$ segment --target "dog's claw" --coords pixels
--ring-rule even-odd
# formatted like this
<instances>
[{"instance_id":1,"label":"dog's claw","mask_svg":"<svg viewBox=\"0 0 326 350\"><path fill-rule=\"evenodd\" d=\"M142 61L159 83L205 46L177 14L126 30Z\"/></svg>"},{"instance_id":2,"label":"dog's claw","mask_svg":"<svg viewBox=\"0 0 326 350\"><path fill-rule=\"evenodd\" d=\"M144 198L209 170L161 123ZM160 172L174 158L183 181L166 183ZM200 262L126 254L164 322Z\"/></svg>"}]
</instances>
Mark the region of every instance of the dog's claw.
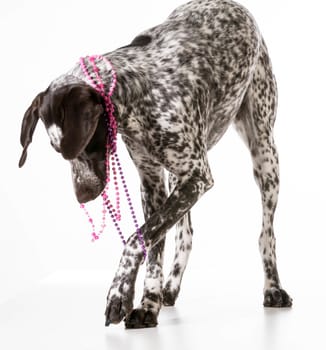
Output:
<instances>
[{"instance_id":1,"label":"dog's claw","mask_svg":"<svg viewBox=\"0 0 326 350\"><path fill-rule=\"evenodd\" d=\"M109 317L109 308L107 305L105 312L105 327L108 327L111 323L111 321Z\"/></svg>"},{"instance_id":2,"label":"dog's claw","mask_svg":"<svg viewBox=\"0 0 326 350\"><path fill-rule=\"evenodd\" d=\"M109 309L107 306L105 313L105 327L108 327L111 323L111 321L109 317Z\"/></svg>"},{"instance_id":3,"label":"dog's claw","mask_svg":"<svg viewBox=\"0 0 326 350\"><path fill-rule=\"evenodd\" d=\"M121 298L115 296L108 300L108 302L105 313L105 325L106 327L110 325L111 323L113 324L117 324L121 322L125 317L128 312L129 309L132 309L132 305L129 306L125 303L123 303Z\"/></svg>"}]
</instances>

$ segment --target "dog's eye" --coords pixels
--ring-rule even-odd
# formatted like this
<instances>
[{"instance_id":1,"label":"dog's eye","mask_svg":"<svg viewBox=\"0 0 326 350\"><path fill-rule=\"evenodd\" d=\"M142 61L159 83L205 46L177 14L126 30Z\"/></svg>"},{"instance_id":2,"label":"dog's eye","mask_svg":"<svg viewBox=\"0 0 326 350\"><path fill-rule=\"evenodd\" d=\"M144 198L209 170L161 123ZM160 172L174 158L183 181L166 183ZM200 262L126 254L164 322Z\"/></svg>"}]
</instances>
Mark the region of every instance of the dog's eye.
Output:
<instances>
[{"instance_id":1,"label":"dog's eye","mask_svg":"<svg viewBox=\"0 0 326 350\"><path fill-rule=\"evenodd\" d=\"M84 110L84 111L82 116L84 120L89 120L93 119L93 114L94 114L92 110L91 109L88 109Z\"/></svg>"}]
</instances>

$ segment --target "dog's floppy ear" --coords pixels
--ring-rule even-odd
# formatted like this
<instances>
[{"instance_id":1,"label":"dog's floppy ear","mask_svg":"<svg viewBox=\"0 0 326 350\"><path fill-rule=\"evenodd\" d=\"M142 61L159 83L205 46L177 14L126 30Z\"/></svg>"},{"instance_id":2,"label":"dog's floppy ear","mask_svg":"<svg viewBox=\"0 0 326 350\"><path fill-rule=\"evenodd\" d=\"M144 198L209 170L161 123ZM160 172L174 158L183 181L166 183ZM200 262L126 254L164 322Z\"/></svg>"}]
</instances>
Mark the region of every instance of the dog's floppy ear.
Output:
<instances>
[{"instance_id":1,"label":"dog's floppy ear","mask_svg":"<svg viewBox=\"0 0 326 350\"><path fill-rule=\"evenodd\" d=\"M27 156L27 150L29 145L32 141L33 134L39 118L39 110L45 93L41 92L36 96L31 105L26 111L22 122L20 140L22 147L23 145L23 151L19 163L19 167L23 166L26 160Z\"/></svg>"}]
</instances>

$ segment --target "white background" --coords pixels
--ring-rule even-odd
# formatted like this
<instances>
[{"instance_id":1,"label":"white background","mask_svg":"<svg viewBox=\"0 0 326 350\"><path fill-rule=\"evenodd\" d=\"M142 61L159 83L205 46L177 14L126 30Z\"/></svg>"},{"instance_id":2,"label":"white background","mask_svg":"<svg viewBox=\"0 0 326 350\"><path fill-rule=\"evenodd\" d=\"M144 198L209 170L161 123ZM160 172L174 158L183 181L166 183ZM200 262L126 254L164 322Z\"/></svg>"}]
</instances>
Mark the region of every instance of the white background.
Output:
<instances>
[{"instance_id":1,"label":"white background","mask_svg":"<svg viewBox=\"0 0 326 350\"><path fill-rule=\"evenodd\" d=\"M51 149L44 127L39 123L24 167L18 170L18 162L21 152L19 141L21 121L25 111L37 93L45 89L52 80L69 69L83 55L108 52L129 43L139 32L163 21L182 0L58 1L16 0L0 4L1 72L1 112L0 145L1 158L0 199L0 313L7 306L6 317L0 317L0 343L1 329L12 316L10 302L21 299L25 292L32 296L41 293L31 308L29 317L33 317L33 310L46 302L45 293L33 291L41 281L56 281L65 276L65 281L79 277L87 287L87 278L102 282L96 305L103 306L106 292L118 262L122 247L117 235L112 228L95 244L90 243L90 228L75 199L72 187L69 164ZM292 328L294 343L280 343L277 348L309 345L312 340L322 349L325 344L321 334L313 334L322 320L325 310L324 294L326 289L325 262L325 155L325 64L326 60L324 7L323 1L257 0L242 0L243 4L253 13L268 45L279 87L279 106L275 135L280 155L281 173L281 190L275 224L279 270L284 287L289 290L302 321L298 329ZM172 317L177 326L186 322L184 311L193 308L192 293L198 293L199 304L196 309L205 320L205 297L224 298L226 305L234 299L246 306L245 294L261 311L263 276L258 248L261 219L260 196L253 179L249 154L234 130L231 128L209 156L216 186L203 197L193 210L194 248L185 278L184 302ZM121 156L139 218L142 219L137 173L120 143ZM285 334L278 326L283 317L291 319L291 314L269 315L257 311L265 326L271 322L276 338ZM135 334L125 334L121 325L106 333L104 348L112 348L110 333L121 348L120 335L132 340ZM233 339L246 323L245 319L242 325L236 323L229 336L226 329L220 332L220 339ZM169 267L173 251L173 233L169 232L166 259ZM258 326L258 338L264 348L276 346L266 341ZM134 230L127 220L123 226L127 237ZM147 343L158 348L162 338L156 332L153 338L157 343ZM218 308L214 303L217 330L221 321ZM317 312L309 315L309 304L314 306ZM304 323L304 314L312 317ZM198 331L197 337L208 336ZM236 311L231 316L238 320ZM73 330L74 324L66 324ZM102 308L99 312L102 320Z\"/></svg>"}]
</instances>

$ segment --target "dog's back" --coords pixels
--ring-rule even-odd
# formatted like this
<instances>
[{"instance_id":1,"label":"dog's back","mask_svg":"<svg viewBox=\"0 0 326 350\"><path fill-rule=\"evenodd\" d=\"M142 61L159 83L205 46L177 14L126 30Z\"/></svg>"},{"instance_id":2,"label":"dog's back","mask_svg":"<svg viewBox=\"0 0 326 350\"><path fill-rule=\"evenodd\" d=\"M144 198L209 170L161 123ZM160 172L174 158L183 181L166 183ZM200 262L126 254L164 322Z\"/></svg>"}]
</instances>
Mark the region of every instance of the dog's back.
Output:
<instances>
[{"instance_id":1,"label":"dog's back","mask_svg":"<svg viewBox=\"0 0 326 350\"><path fill-rule=\"evenodd\" d=\"M135 97L141 104L133 103L128 109L128 115L145 116L151 119L147 124L163 130L172 125L175 130L180 130L186 125L192 125L194 133L197 134L196 125L202 126L206 131L208 149L217 142L235 117L252 78L258 58L261 45L261 37L254 20L247 10L232 1L218 0L201 0L188 3L177 8L164 23L145 31L131 45L106 54L118 71L119 78L127 81L123 86L124 92L132 86L134 91L129 91L129 96L136 96L138 88L141 99ZM132 101L125 101L126 105Z\"/></svg>"}]
</instances>

